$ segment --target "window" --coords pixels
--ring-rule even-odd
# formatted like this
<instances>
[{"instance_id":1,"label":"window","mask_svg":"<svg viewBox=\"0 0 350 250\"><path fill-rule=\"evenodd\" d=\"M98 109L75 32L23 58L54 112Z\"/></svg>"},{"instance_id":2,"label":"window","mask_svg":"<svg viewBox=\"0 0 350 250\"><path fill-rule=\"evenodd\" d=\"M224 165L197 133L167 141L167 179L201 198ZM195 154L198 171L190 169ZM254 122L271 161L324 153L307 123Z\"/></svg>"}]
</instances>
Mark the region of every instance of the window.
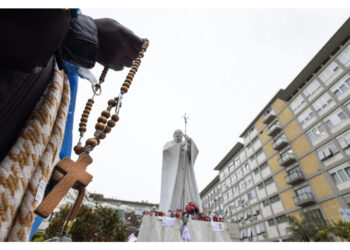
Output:
<instances>
[{"instance_id":1,"label":"window","mask_svg":"<svg viewBox=\"0 0 350 250\"><path fill-rule=\"evenodd\" d=\"M300 95L290 104L291 109L296 113L297 113L297 109L299 109L305 102L304 98Z\"/></svg>"},{"instance_id":2,"label":"window","mask_svg":"<svg viewBox=\"0 0 350 250\"><path fill-rule=\"evenodd\" d=\"M341 110L343 109L338 109L338 110L327 117L324 121L328 128L331 129L342 122L343 121L347 119L347 115Z\"/></svg>"},{"instance_id":3,"label":"window","mask_svg":"<svg viewBox=\"0 0 350 250\"><path fill-rule=\"evenodd\" d=\"M248 200L251 200L256 198L256 194L255 190L252 190L247 193L248 197Z\"/></svg>"},{"instance_id":4,"label":"window","mask_svg":"<svg viewBox=\"0 0 350 250\"><path fill-rule=\"evenodd\" d=\"M301 115L297 116L299 117L297 118L301 126L305 127L309 124L311 120L315 115L313 111L312 112L311 108L308 108L308 109L304 111Z\"/></svg>"},{"instance_id":5,"label":"window","mask_svg":"<svg viewBox=\"0 0 350 250\"><path fill-rule=\"evenodd\" d=\"M337 58L342 64L346 65L350 60L350 45L348 45L337 57Z\"/></svg>"},{"instance_id":6,"label":"window","mask_svg":"<svg viewBox=\"0 0 350 250\"><path fill-rule=\"evenodd\" d=\"M261 224L257 224L256 227L256 232L257 234L261 234L265 232L265 227L264 223L259 223Z\"/></svg>"},{"instance_id":7,"label":"window","mask_svg":"<svg viewBox=\"0 0 350 250\"><path fill-rule=\"evenodd\" d=\"M243 167L243 173L247 173L245 172L249 171L250 167L249 169L249 164L247 163L245 163Z\"/></svg>"},{"instance_id":8,"label":"window","mask_svg":"<svg viewBox=\"0 0 350 250\"><path fill-rule=\"evenodd\" d=\"M239 186L240 190L241 190L245 189L246 185L246 184L243 179L239 184Z\"/></svg>"},{"instance_id":9,"label":"window","mask_svg":"<svg viewBox=\"0 0 350 250\"><path fill-rule=\"evenodd\" d=\"M242 151L239 155L240 161L243 162L244 162L245 158L246 160L246 155L245 151Z\"/></svg>"},{"instance_id":10,"label":"window","mask_svg":"<svg viewBox=\"0 0 350 250\"><path fill-rule=\"evenodd\" d=\"M264 117L268 116L272 111L272 108L270 107L263 113Z\"/></svg>"},{"instance_id":11,"label":"window","mask_svg":"<svg viewBox=\"0 0 350 250\"><path fill-rule=\"evenodd\" d=\"M346 149L349 148L350 144L350 131L347 131L347 132L337 138L338 141L342 149Z\"/></svg>"},{"instance_id":12,"label":"window","mask_svg":"<svg viewBox=\"0 0 350 250\"><path fill-rule=\"evenodd\" d=\"M268 179L264 181L264 185L267 186L273 183L274 182L272 177L268 178Z\"/></svg>"},{"instance_id":13,"label":"window","mask_svg":"<svg viewBox=\"0 0 350 250\"><path fill-rule=\"evenodd\" d=\"M319 91L317 90L322 90L321 84L319 83L317 79L314 80L307 86L303 92L307 99L312 100Z\"/></svg>"},{"instance_id":14,"label":"window","mask_svg":"<svg viewBox=\"0 0 350 250\"><path fill-rule=\"evenodd\" d=\"M245 178L246 186L247 186L254 183L253 182L251 175L249 175Z\"/></svg>"},{"instance_id":15,"label":"window","mask_svg":"<svg viewBox=\"0 0 350 250\"><path fill-rule=\"evenodd\" d=\"M330 88L331 92L337 97L339 97L349 90L350 84L350 76L348 75L347 75L344 77L336 83Z\"/></svg>"},{"instance_id":16,"label":"window","mask_svg":"<svg viewBox=\"0 0 350 250\"><path fill-rule=\"evenodd\" d=\"M285 215L281 215L281 216L276 217L276 221L278 225L279 224L287 222L287 217Z\"/></svg>"},{"instance_id":17,"label":"window","mask_svg":"<svg viewBox=\"0 0 350 250\"><path fill-rule=\"evenodd\" d=\"M267 199L262 202L263 203L263 207L267 207L269 204L269 199Z\"/></svg>"},{"instance_id":18,"label":"window","mask_svg":"<svg viewBox=\"0 0 350 250\"><path fill-rule=\"evenodd\" d=\"M249 160L252 161L256 160L255 159L255 155L252 155Z\"/></svg>"},{"instance_id":19,"label":"window","mask_svg":"<svg viewBox=\"0 0 350 250\"><path fill-rule=\"evenodd\" d=\"M336 168L329 171L330 174L332 178L336 184L340 184L344 182L346 182L350 180L350 165L347 163L344 164Z\"/></svg>"},{"instance_id":20,"label":"window","mask_svg":"<svg viewBox=\"0 0 350 250\"><path fill-rule=\"evenodd\" d=\"M262 183L261 182L258 186L259 191L260 190L264 188L264 184Z\"/></svg>"},{"instance_id":21,"label":"window","mask_svg":"<svg viewBox=\"0 0 350 250\"><path fill-rule=\"evenodd\" d=\"M319 77L323 83L326 83L336 72L340 70L340 69L337 63L333 62L331 62L319 75Z\"/></svg>"},{"instance_id":22,"label":"window","mask_svg":"<svg viewBox=\"0 0 350 250\"><path fill-rule=\"evenodd\" d=\"M248 151L250 148L251 150L252 145L250 142L247 146Z\"/></svg>"},{"instance_id":23,"label":"window","mask_svg":"<svg viewBox=\"0 0 350 250\"><path fill-rule=\"evenodd\" d=\"M275 224L273 219L270 219L267 221L269 226L272 227L270 226L274 226L274 224Z\"/></svg>"},{"instance_id":24,"label":"window","mask_svg":"<svg viewBox=\"0 0 350 250\"><path fill-rule=\"evenodd\" d=\"M270 203L272 204L277 202L281 200L280 199L279 195L276 195L270 198Z\"/></svg>"},{"instance_id":25,"label":"window","mask_svg":"<svg viewBox=\"0 0 350 250\"><path fill-rule=\"evenodd\" d=\"M320 97L320 98L316 100L314 104L312 105L316 111L318 113L326 108L329 104L333 103L333 100L331 96L327 93L326 93Z\"/></svg>"},{"instance_id":26,"label":"window","mask_svg":"<svg viewBox=\"0 0 350 250\"><path fill-rule=\"evenodd\" d=\"M258 157L263 153L263 149L261 148L258 152L257 150L256 157Z\"/></svg>"},{"instance_id":27,"label":"window","mask_svg":"<svg viewBox=\"0 0 350 250\"><path fill-rule=\"evenodd\" d=\"M325 130L321 124L319 124L317 125L308 132L306 133L308 137L311 140L309 141L313 141L317 139L326 133Z\"/></svg>"},{"instance_id":28,"label":"window","mask_svg":"<svg viewBox=\"0 0 350 250\"><path fill-rule=\"evenodd\" d=\"M259 173L259 168L255 168L257 169L254 169L253 173L255 174L253 175L258 175ZM349 140L349 142L350 142L350 141Z\"/></svg>"},{"instance_id":29,"label":"window","mask_svg":"<svg viewBox=\"0 0 350 250\"><path fill-rule=\"evenodd\" d=\"M339 150L335 143L333 142L323 147L317 151L318 153L319 158L322 162L323 161L327 159L330 158L339 152Z\"/></svg>"},{"instance_id":30,"label":"window","mask_svg":"<svg viewBox=\"0 0 350 250\"><path fill-rule=\"evenodd\" d=\"M343 105L349 112L350 110L350 101L349 101Z\"/></svg>"},{"instance_id":31,"label":"window","mask_svg":"<svg viewBox=\"0 0 350 250\"><path fill-rule=\"evenodd\" d=\"M311 187L307 185L308 186L305 186L297 190L296 189L296 194L299 196L301 196L305 194L309 194L312 193Z\"/></svg>"},{"instance_id":32,"label":"window","mask_svg":"<svg viewBox=\"0 0 350 250\"><path fill-rule=\"evenodd\" d=\"M260 171L262 171L268 167L268 163L266 162L259 167L260 169Z\"/></svg>"}]
</instances>

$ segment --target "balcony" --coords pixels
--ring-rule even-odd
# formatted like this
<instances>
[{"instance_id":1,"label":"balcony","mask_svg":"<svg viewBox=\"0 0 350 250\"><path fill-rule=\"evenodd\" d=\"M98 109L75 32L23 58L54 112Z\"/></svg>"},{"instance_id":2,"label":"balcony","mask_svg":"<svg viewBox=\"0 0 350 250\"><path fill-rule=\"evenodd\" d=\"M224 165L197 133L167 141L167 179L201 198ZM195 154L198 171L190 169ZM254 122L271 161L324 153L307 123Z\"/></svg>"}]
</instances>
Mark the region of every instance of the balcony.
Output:
<instances>
[{"instance_id":1,"label":"balcony","mask_svg":"<svg viewBox=\"0 0 350 250\"><path fill-rule=\"evenodd\" d=\"M315 198L311 192L305 192L305 193L298 195L294 197L294 201L297 206L303 206L301 207L307 206L311 204L315 203Z\"/></svg>"},{"instance_id":2,"label":"balcony","mask_svg":"<svg viewBox=\"0 0 350 250\"><path fill-rule=\"evenodd\" d=\"M296 171L286 176L286 181L287 183L292 185L302 182L304 180L305 180L304 174L300 171L302 170L296 170Z\"/></svg>"},{"instance_id":3,"label":"balcony","mask_svg":"<svg viewBox=\"0 0 350 250\"><path fill-rule=\"evenodd\" d=\"M267 133L268 135L273 137L274 136L278 134L281 130L281 126L280 125L276 123L277 124L275 124L268 128Z\"/></svg>"},{"instance_id":4,"label":"balcony","mask_svg":"<svg viewBox=\"0 0 350 250\"><path fill-rule=\"evenodd\" d=\"M280 165L285 167L296 161L296 157L295 157L294 153L284 153L284 154L280 156L279 160L278 160Z\"/></svg>"},{"instance_id":5,"label":"balcony","mask_svg":"<svg viewBox=\"0 0 350 250\"><path fill-rule=\"evenodd\" d=\"M276 114L275 113L271 111L272 112L267 113L269 114L264 115L264 119L263 123L268 124L273 120L276 118Z\"/></svg>"},{"instance_id":6,"label":"balcony","mask_svg":"<svg viewBox=\"0 0 350 250\"><path fill-rule=\"evenodd\" d=\"M275 150L279 150L283 149L287 144L288 146L289 141L288 140L285 136L281 137L280 137L275 141L274 142L272 145L272 148Z\"/></svg>"}]
</instances>

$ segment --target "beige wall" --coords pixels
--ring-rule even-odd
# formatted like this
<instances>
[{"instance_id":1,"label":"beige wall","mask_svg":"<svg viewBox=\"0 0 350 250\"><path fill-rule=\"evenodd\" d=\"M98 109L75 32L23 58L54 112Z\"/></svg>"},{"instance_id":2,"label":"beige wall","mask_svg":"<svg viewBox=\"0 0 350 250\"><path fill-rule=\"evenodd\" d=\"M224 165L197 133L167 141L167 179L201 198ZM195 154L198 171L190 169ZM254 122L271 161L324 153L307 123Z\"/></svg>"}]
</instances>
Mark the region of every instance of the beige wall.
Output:
<instances>
[{"instance_id":1,"label":"beige wall","mask_svg":"<svg viewBox=\"0 0 350 250\"><path fill-rule=\"evenodd\" d=\"M319 174L321 175L318 175L309 180L309 182L313 190L313 191L317 198L321 198L325 196L329 195L333 192L332 191L323 174Z\"/></svg>"},{"instance_id":2,"label":"beige wall","mask_svg":"<svg viewBox=\"0 0 350 250\"><path fill-rule=\"evenodd\" d=\"M263 144L269 139L271 138L267 135L267 128L264 128L262 133L259 133L259 136L262 143Z\"/></svg>"},{"instance_id":3,"label":"beige wall","mask_svg":"<svg viewBox=\"0 0 350 250\"><path fill-rule=\"evenodd\" d=\"M314 173L315 172L319 169L319 162L314 152L311 152L311 153L307 155L300 160L300 164L306 175L307 176Z\"/></svg>"},{"instance_id":4,"label":"beige wall","mask_svg":"<svg viewBox=\"0 0 350 250\"><path fill-rule=\"evenodd\" d=\"M279 157L277 154L271 158L268 162L269 166L270 164L271 170L273 172L280 168L280 166L278 162Z\"/></svg>"},{"instance_id":5,"label":"beige wall","mask_svg":"<svg viewBox=\"0 0 350 250\"><path fill-rule=\"evenodd\" d=\"M278 116L280 123L283 126L284 125L291 120L293 116L291 111L290 111L289 107L286 107Z\"/></svg>"},{"instance_id":6,"label":"beige wall","mask_svg":"<svg viewBox=\"0 0 350 250\"><path fill-rule=\"evenodd\" d=\"M290 213L287 214L288 216L292 216L296 217L300 222L301 218L301 210L297 210L297 211Z\"/></svg>"},{"instance_id":7,"label":"beige wall","mask_svg":"<svg viewBox=\"0 0 350 250\"><path fill-rule=\"evenodd\" d=\"M262 116L260 117L259 118L256 122L255 125L256 129L260 132L260 130L266 125L262 122L264 121L264 117Z\"/></svg>"},{"instance_id":8,"label":"beige wall","mask_svg":"<svg viewBox=\"0 0 350 250\"><path fill-rule=\"evenodd\" d=\"M304 135L302 135L299 137L291 143L293 150L297 156L299 156L306 152L306 151L310 150L310 146Z\"/></svg>"},{"instance_id":9,"label":"beige wall","mask_svg":"<svg viewBox=\"0 0 350 250\"><path fill-rule=\"evenodd\" d=\"M296 120L292 120L294 121L290 122L286 128L284 128L284 131L286 135L289 140L293 138L301 132L301 130Z\"/></svg>"},{"instance_id":10,"label":"beige wall","mask_svg":"<svg viewBox=\"0 0 350 250\"><path fill-rule=\"evenodd\" d=\"M274 179L278 188L278 189L282 189L286 187L287 185L285 177L286 176L286 172L283 170L279 172L275 175L274 174Z\"/></svg>"},{"instance_id":11,"label":"beige wall","mask_svg":"<svg viewBox=\"0 0 350 250\"><path fill-rule=\"evenodd\" d=\"M276 113L277 113L281 110L285 103L284 101L278 98L277 98L272 105L273 108Z\"/></svg>"},{"instance_id":12,"label":"beige wall","mask_svg":"<svg viewBox=\"0 0 350 250\"><path fill-rule=\"evenodd\" d=\"M280 192L280 197L283 202L285 209L288 210L294 207L295 207L294 199L293 198L295 195L292 189L290 189L285 191L281 193Z\"/></svg>"},{"instance_id":13,"label":"beige wall","mask_svg":"<svg viewBox=\"0 0 350 250\"><path fill-rule=\"evenodd\" d=\"M321 203L322 208L326 217L329 222L333 221L336 222L339 220L343 219L342 218L339 212L340 205L336 198L334 198L332 199Z\"/></svg>"},{"instance_id":14,"label":"beige wall","mask_svg":"<svg viewBox=\"0 0 350 250\"><path fill-rule=\"evenodd\" d=\"M264 146L264 150L266 154L267 157L271 156L275 151L274 150L272 147L273 142L272 140L270 141Z\"/></svg>"}]
</instances>

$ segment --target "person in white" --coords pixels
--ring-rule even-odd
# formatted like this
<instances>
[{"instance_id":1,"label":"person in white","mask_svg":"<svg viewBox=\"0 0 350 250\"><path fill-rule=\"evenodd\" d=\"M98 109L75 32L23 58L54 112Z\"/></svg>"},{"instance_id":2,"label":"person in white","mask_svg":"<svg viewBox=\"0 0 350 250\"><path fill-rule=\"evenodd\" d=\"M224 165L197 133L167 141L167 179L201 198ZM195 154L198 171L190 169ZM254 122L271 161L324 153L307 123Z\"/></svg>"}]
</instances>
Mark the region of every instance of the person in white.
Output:
<instances>
[{"instance_id":1,"label":"person in white","mask_svg":"<svg viewBox=\"0 0 350 250\"><path fill-rule=\"evenodd\" d=\"M185 210L183 209L191 201L196 203L199 207L201 212L200 200L196 181L194 171L194 164L199 152L193 140L190 138L180 130L176 130L174 133L174 140L166 143L163 149L162 175L161 184L161 193L159 210L165 212L169 210L175 211L177 209Z\"/></svg>"}]
</instances>

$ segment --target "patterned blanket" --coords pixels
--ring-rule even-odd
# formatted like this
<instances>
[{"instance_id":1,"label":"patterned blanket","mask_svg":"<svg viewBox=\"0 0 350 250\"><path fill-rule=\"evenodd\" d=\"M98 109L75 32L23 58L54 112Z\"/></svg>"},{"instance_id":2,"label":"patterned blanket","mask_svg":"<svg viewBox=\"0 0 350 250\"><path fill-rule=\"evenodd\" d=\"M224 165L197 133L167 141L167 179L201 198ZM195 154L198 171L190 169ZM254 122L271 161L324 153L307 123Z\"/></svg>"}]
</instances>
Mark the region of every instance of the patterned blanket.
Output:
<instances>
[{"instance_id":1,"label":"patterned blanket","mask_svg":"<svg viewBox=\"0 0 350 250\"><path fill-rule=\"evenodd\" d=\"M52 80L45 91L22 130L20 135L15 144L7 155L0 164L0 241L26 241L28 237L35 216L34 211L39 202L35 199L41 179L47 184L55 163L59 160L58 154L62 143L70 100L70 91L69 82L63 71L59 71L56 63Z\"/></svg>"}]
</instances>

